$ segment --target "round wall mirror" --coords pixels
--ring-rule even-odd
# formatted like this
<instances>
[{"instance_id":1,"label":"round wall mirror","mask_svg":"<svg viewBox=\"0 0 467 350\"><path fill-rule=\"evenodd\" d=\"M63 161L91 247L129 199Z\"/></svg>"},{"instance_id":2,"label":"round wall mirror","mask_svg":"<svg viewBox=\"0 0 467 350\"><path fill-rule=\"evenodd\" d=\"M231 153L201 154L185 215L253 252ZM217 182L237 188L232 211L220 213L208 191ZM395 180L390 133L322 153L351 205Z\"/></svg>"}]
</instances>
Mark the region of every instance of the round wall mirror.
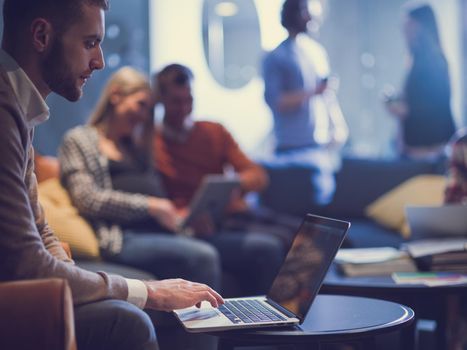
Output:
<instances>
[{"instance_id":1,"label":"round wall mirror","mask_svg":"<svg viewBox=\"0 0 467 350\"><path fill-rule=\"evenodd\" d=\"M261 52L261 36L257 11L253 0L205 0L203 6L202 31L205 57L210 70L213 76L218 83L227 88L236 89L245 86L257 73Z\"/></svg>"}]
</instances>

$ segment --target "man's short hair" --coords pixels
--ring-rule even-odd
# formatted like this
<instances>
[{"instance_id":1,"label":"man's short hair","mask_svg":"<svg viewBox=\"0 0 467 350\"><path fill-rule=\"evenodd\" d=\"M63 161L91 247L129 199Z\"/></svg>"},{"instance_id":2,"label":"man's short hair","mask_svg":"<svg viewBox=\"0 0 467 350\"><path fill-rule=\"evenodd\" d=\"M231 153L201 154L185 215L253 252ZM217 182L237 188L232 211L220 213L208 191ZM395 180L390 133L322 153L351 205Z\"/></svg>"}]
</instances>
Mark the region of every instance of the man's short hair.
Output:
<instances>
[{"instance_id":1,"label":"man's short hair","mask_svg":"<svg viewBox=\"0 0 467 350\"><path fill-rule=\"evenodd\" d=\"M194 76L192 71L187 67L183 65L179 64L170 64L164 68L158 73L155 76L154 82L155 84L154 88L157 96L159 99L162 95L166 94L169 86L184 86L188 84L193 80Z\"/></svg>"},{"instance_id":2,"label":"man's short hair","mask_svg":"<svg viewBox=\"0 0 467 350\"><path fill-rule=\"evenodd\" d=\"M36 18L42 17L50 21L57 31L62 32L66 31L71 25L82 17L82 5L90 5L99 7L106 11L109 7L109 0L4 0L3 9L4 32L10 35L12 35L23 29L27 28L32 21Z\"/></svg>"},{"instance_id":3,"label":"man's short hair","mask_svg":"<svg viewBox=\"0 0 467 350\"><path fill-rule=\"evenodd\" d=\"M305 0L285 0L282 7L281 14L281 23L284 28L289 29L294 29L297 24L297 17L301 10L301 5Z\"/></svg>"}]
</instances>

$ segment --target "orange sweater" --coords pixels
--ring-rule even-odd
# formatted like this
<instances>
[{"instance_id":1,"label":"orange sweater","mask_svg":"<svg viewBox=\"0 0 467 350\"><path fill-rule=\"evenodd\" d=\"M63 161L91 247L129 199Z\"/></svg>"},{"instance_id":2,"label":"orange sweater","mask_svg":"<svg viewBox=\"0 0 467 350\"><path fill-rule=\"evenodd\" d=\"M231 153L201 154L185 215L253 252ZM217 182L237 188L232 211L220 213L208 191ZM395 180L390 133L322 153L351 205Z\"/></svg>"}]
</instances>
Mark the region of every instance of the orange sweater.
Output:
<instances>
[{"instance_id":1,"label":"orange sweater","mask_svg":"<svg viewBox=\"0 0 467 350\"><path fill-rule=\"evenodd\" d=\"M268 181L266 173L261 167L250 160L241 150L231 135L221 124L207 121L197 121L194 125L189 134L186 142L182 143L164 138L160 130L156 130L154 141L154 154L156 166L160 171L164 180L164 184L169 196L175 203L177 207L184 207L188 205L205 174L222 174L226 165L231 165L240 177L242 190L246 192L251 191L259 191L266 187ZM237 211L244 208L245 204L236 203L234 206Z\"/></svg>"}]
</instances>

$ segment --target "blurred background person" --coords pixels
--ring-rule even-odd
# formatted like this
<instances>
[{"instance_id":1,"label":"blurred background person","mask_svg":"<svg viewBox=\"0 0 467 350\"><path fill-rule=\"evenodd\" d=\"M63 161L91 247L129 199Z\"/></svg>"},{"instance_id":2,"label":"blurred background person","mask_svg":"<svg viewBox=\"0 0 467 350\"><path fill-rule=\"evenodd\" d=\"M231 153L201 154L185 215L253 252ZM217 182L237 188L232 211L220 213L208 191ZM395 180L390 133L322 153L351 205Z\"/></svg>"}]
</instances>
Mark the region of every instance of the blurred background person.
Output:
<instances>
[{"instance_id":1,"label":"blurred background person","mask_svg":"<svg viewBox=\"0 0 467 350\"><path fill-rule=\"evenodd\" d=\"M192 114L193 106L192 81L194 77L192 71L186 66L179 64L170 64L154 75L154 88L155 100L163 106L163 117L161 125L156 125L153 149L155 164L161 174L170 199L181 209L188 206L205 176L211 174L224 174L238 177L240 184L240 191L232 198L228 216L248 216L248 207L243 196L249 192L262 190L268 183L267 175L261 167L248 158L228 131L219 123L207 121L195 121ZM203 227L196 228L197 236L214 245L219 251L223 268L233 274L239 281L243 293L258 294L267 292L283 259L284 249L281 239L270 232L259 232L249 227L248 223L237 226L239 219L232 225L227 225L223 222L217 226L204 217Z\"/></svg>"},{"instance_id":2,"label":"blurred background person","mask_svg":"<svg viewBox=\"0 0 467 350\"><path fill-rule=\"evenodd\" d=\"M252 161L241 149L227 129L219 123L208 121L194 121L192 114L193 108L192 81L194 77L192 71L188 67L178 64L169 64L154 76L154 88L156 101L162 104L164 111L162 123L156 130L153 149L156 165L161 173L169 196L179 208L187 206L190 202L202 181L203 177L208 174L223 174L226 168L230 168L240 180L241 196L232 203L232 211L241 211L246 208L246 204L243 200L243 194L250 192L260 191L268 185L267 173L257 164Z\"/></svg>"},{"instance_id":3,"label":"blurred background person","mask_svg":"<svg viewBox=\"0 0 467 350\"><path fill-rule=\"evenodd\" d=\"M447 62L441 44L434 12L428 4L410 3L405 8L406 12L403 29L405 39L410 56L409 67L402 92L398 95L388 94L385 98L385 103L388 111L400 121L399 151L401 155L412 158L432 158L441 154L444 147L456 130L451 109L451 88Z\"/></svg>"},{"instance_id":4,"label":"blurred background person","mask_svg":"<svg viewBox=\"0 0 467 350\"><path fill-rule=\"evenodd\" d=\"M263 74L265 86L265 99L273 114L273 130L275 138L275 158L281 162L289 162L308 165L314 169L311 180L315 193L315 203L322 206L330 201L335 188L334 175L336 164L328 151L330 146L341 146L347 141L348 130L334 91L330 86L337 88L336 77L331 85L330 69L326 52L323 46L309 36L308 29L312 24L317 27L317 19L313 22L308 0L286 0L283 4L281 14L281 23L288 33L288 37L273 50L265 56L263 63Z\"/></svg>"},{"instance_id":5,"label":"blurred background person","mask_svg":"<svg viewBox=\"0 0 467 350\"><path fill-rule=\"evenodd\" d=\"M109 80L87 125L74 128L66 134L59 151L59 158L61 169L61 181L81 215L88 219L96 231L100 246L102 256L107 260L145 270L160 278L182 277L207 284L216 288L220 286L220 264L218 254L212 246L199 240L174 234L178 218L175 206L167 199L159 177L153 167L151 151L153 103L149 81L145 75L129 67L123 67L114 73Z\"/></svg>"},{"instance_id":6,"label":"blurred background person","mask_svg":"<svg viewBox=\"0 0 467 350\"><path fill-rule=\"evenodd\" d=\"M445 203L458 203L467 204L467 128L463 128L454 135L448 147L449 159L448 165L449 171L447 184L445 192Z\"/></svg>"}]
</instances>

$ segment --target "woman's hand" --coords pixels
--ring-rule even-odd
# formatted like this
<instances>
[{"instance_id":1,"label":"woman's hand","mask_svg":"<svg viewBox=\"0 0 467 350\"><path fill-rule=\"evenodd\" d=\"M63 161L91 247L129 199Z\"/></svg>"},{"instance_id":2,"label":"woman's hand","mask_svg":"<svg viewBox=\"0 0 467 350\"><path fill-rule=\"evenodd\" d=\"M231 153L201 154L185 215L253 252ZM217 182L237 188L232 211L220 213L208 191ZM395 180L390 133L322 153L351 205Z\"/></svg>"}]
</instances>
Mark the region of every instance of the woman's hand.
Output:
<instances>
[{"instance_id":1,"label":"woman's hand","mask_svg":"<svg viewBox=\"0 0 467 350\"><path fill-rule=\"evenodd\" d=\"M383 94L383 101L386 108L389 113L401 120L405 119L408 113L408 107L404 100L399 96L387 94Z\"/></svg>"},{"instance_id":2,"label":"woman's hand","mask_svg":"<svg viewBox=\"0 0 467 350\"><path fill-rule=\"evenodd\" d=\"M190 226L193 230L196 236L201 237L208 237L214 234L216 230L216 226L210 214L206 212L199 215L194 219L192 223L190 223Z\"/></svg>"},{"instance_id":3,"label":"woman's hand","mask_svg":"<svg viewBox=\"0 0 467 350\"><path fill-rule=\"evenodd\" d=\"M176 231L179 218L175 207L171 201L167 199L154 197L149 197L149 214L154 218L162 225L172 231Z\"/></svg>"},{"instance_id":4,"label":"woman's hand","mask_svg":"<svg viewBox=\"0 0 467 350\"><path fill-rule=\"evenodd\" d=\"M200 237L206 237L211 235L215 233L216 226L213 221L211 215L208 213L202 213L189 221L188 227L184 228L180 233L190 236L194 235ZM185 207L176 210L180 220L186 219L190 213L189 207Z\"/></svg>"}]
</instances>

